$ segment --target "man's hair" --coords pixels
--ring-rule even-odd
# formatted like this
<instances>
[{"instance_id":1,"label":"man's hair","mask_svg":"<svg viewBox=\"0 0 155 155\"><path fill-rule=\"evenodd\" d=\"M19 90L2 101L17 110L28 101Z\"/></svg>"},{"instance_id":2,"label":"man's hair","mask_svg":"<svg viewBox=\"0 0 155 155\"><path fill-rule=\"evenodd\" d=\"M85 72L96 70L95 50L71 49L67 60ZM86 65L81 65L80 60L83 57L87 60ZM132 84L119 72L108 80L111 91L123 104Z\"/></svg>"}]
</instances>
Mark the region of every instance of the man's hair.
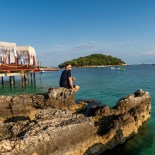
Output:
<instances>
[{"instance_id":1,"label":"man's hair","mask_svg":"<svg viewBox=\"0 0 155 155\"><path fill-rule=\"evenodd\" d=\"M66 63L65 68L70 65L71 64L67 64Z\"/></svg>"}]
</instances>

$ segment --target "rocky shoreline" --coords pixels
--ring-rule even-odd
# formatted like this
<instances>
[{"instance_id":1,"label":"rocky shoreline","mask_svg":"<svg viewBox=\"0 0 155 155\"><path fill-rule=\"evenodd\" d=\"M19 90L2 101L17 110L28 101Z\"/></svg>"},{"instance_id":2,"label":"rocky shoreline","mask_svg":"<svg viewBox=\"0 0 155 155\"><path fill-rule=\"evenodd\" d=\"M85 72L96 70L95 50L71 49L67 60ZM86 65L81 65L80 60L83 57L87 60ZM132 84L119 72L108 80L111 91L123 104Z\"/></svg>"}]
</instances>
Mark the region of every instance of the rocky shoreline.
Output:
<instances>
[{"instance_id":1,"label":"rocky shoreline","mask_svg":"<svg viewBox=\"0 0 155 155\"><path fill-rule=\"evenodd\" d=\"M113 108L108 107L110 106L95 105L89 108L87 112L87 117L80 113L80 111L86 109L90 101L75 103L74 94L71 90L63 88L50 88L47 93L42 94L30 95L1 96L0 97L0 154L3 155L65 155L98 155L109 149L113 149L116 145L124 143L128 139L138 133L138 129L151 117L151 98L148 92L141 90L139 90L134 93L119 100Z\"/></svg>"},{"instance_id":2,"label":"rocky shoreline","mask_svg":"<svg viewBox=\"0 0 155 155\"><path fill-rule=\"evenodd\" d=\"M80 67L82 66L76 66L78 67L72 66L75 68L92 68L105 67L118 67L123 66L121 67L126 66L128 66L128 64L124 64L120 65L93 65L87 66L89 65L85 66Z\"/></svg>"}]
</instances>

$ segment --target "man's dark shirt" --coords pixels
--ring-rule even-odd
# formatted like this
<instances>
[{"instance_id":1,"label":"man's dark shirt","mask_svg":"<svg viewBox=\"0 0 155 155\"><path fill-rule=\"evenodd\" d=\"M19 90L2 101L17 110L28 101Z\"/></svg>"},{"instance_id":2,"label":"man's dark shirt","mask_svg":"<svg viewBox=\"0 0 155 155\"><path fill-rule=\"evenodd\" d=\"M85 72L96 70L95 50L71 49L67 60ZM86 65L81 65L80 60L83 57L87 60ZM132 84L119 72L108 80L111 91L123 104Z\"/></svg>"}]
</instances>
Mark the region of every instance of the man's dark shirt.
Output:
<instances>
[{"instance_id":1,"label":"man's dark shirt","mask_svg":"<svg viewBox=\"0 0 155 155\"><path fill-rule=\"evenodd\" d=\"M65 70L61 72L63 73L61 75L59 85L60 83L60 87L71 88L70 84L69 83L69 77L71 77L71 71L69 70Z\"/></svg>"}]
</instances>

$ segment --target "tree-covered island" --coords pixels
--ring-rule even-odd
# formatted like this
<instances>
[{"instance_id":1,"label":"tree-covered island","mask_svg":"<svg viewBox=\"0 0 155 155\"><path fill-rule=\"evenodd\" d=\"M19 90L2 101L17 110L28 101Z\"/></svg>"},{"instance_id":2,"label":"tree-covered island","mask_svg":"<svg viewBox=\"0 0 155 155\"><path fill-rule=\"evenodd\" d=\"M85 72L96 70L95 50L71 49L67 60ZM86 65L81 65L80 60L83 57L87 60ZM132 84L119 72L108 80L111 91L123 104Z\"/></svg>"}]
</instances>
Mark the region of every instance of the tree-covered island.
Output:
<instances>
[{"instance_id":1,"label":"tree-covered island","mask_svg":"<svg viewBox=\"0 0 155 155\"><path fill-rule=\"evenodd\" d=\"M68 61L65 62L59 65L59 68L61 68L65 66L66 64L70 64L74 67L88 67L103 66L110 66L121 65L125 65L126 63L120 59L116 58L117 57L112 57L111 55L95 54L93 54L88 56L82 57Z\"/></svg>"}]
</instances>

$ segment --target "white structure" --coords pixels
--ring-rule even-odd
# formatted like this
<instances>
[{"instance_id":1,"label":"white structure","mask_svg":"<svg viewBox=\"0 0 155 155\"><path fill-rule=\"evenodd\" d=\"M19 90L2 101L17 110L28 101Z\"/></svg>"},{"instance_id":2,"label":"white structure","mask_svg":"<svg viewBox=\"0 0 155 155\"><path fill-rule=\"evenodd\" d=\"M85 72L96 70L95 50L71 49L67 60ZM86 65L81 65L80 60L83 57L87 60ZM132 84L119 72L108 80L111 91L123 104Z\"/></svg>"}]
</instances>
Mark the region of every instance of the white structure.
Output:
<instances>
[{"instance_id":1,"label":"white structure","mask_svg":"<svg viewBox=\"0 0 155 155\"><path fill-rule=\"evenodd\" d=\"M15 64L17 65L15 66L24 65L28 65L35 66L36 64L36 56L35 49L33 47L29 46L16 46L16 43L0 42L0 64L8 65Z\"/></svg>"},{"instance_id":2,"label":"white structure","mask_svg":"<svg viewBox=\"0 0 155 155\"><path fill-rule=\"evenodd\" d=\"M10 61L12 61L10 63L15 63L15 55L16 49L15 51L16 47L16 43L1 42L0 43L0 63L2 63L9 64L9 54L11 59Z\"/></svg>"},{"instance_id":3,"label":"white structure","mask_svg":"<svg viewBox=\"0 0 155 155\"><path fill-rule=\"evenodd\" d=\"M16 51L18 59L18 64L22 64L20 63L25 64L35 65L36 63L36 56L35 49L33 47L29 46L17 46L16 49Z\"/></svg>"}]
</instances>

